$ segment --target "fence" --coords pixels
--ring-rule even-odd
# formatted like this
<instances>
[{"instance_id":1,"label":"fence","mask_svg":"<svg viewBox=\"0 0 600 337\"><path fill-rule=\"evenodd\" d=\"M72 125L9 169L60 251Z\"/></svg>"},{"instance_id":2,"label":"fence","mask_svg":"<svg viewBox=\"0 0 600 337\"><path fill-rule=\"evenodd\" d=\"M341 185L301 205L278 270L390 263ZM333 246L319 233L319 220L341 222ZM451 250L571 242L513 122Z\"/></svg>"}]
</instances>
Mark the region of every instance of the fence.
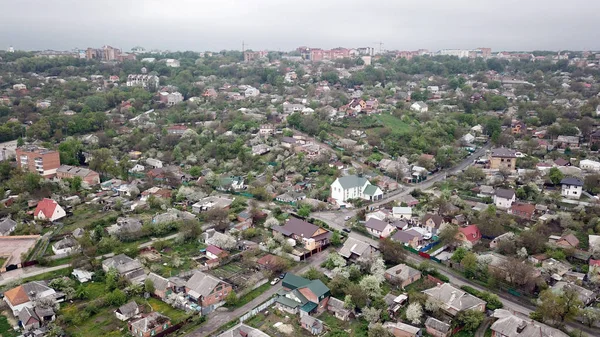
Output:
<instances>
[{"instance_id":1,"label":"fence","mask_svg":"<svg viewBox=\"0 0 600 337\"><path fill-rule=\"evenodd\" d=\"M243 322L269 307L275 302L275 298L274 297L272 298L251 310L250 311L239 318L240 323L244 323Z\"/></svg>"}]
</instances>

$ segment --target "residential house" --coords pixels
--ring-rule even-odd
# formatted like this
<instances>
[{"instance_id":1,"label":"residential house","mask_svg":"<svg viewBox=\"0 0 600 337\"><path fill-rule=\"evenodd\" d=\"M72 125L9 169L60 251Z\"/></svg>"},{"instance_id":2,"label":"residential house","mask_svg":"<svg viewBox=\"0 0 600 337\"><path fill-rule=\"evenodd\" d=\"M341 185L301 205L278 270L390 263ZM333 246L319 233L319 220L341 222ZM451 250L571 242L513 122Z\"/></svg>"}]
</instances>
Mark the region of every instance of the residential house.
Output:
<instances>
[{"instance_id":1,"label":"residential house","mask_svg":"<svg viewBox=\"0 0 600 337\"><path fill-rule=\"evenodd\" d=\"M399 230L390 238L395 241L400 242L415 249L420 245L420 235L416 235L416 233L400 230Z\"/></svg>"},{"instance_id":2,"label":"residential house","mask_svg":"<svg viewBox=\"0 0 600 337\"><path fill-rule=\"evenodd\" d=\"M417 101L410 106L410 110L421 113L424 112L428 112L428 105L422 101Z\"/></svg>"},{"instance_id":3,"label":"residential house","mask_svg":"<svg viewBox=\"0 0 600 337\"><path fill-rule=\"evenodd\" d=\"M65 210L55 201L51 199L45 198L38 203L34 212L34 219L39 220L55 221L60 219L66 216Z\"/></svg>"},{"instance_id":4,"label":"residential house","mask_svg":"<svg viewBox=\"0 0 600 337\"><path fill-rule=\"evenodd\" d=\"M436 337L446 337L450 336L451 332L452 332L451 325L447 323L443 322L432 317L428 317L425 322L425 329L431 336Z\"/></svg>"},{"instance_id":5,"label":"residential house","mask_svg":"<svg viewBox=\"0 0 600 337\"><path fill-rule=\"evenodd\" d=\"M153 158L147 158L145 161L146 164L154 169L161 168L163 167L163 162L157 159Z\"/></svg>"},{"instance_id":6,"label":"residential house","mask_svg":"<svg viewBox=\"0 0 600 337\"><path fill-rule=\"evenodd\" d=\"M66 237L58 241L52 245L52 251L53 251L55 255L69 255L79 250L79 244L73 237L69 236Z\"/></svg>"},{"instance_id":7,"label":"residential house","mask_svg":"<svg viewBox=\"0 0 600 337\"><path fill-rule=\"evenodd\" d=\"M275 307L280 310L293 314L310 314L314 312L321 313L327 309L330 296L330 290L321 280L309 280L288 272L282 280L282 284L285 294L278 296L275 301Z\"/></svg>"},{"instance_id":8,"label":"residential house","mask_svg":"<svg viewBox=\"0 0 600 337\"><path fill-rule=\"evenodd\" d=\"M367 213L365 216L365 220L368 221L372 218L384 221L387 221L392 220L392 214L389 210L385 209L380 209L373 212Z\"/></svg>"},{"instance_id":9,"label":"residential house","mask_svg":"<svg viewBox=\"0 0 600 337\"><path fill-rule=\"evenodd\" d=\"M350 237L349 236L340 249L338 253L343 257L349 260L355 260L359 258L364 255L365 256L369 255L377 251L377 248L366 242Z\"/></svg>"},{"instance_id":10,"label":"residential house","mask_svg":"<svg viewBox=\"0 0 600 337\"><path fill-rule=\"evenodd\" d=\"M323 331L324 326L323 322L316 318L309 315L302 315L300 319L300 323L301 327L308 331L313 335L320 335Z\"/></svg>"},{"instance_id":11,"label":"residential house","mask_svg":"<svg viewBox=\"0 0 600 337\"><path fill-rule=\"evenodd\" d=\"M291 238L302 244L305 249L311 252L314 251L320 251L330 243L331 233L330 231L296 218L291 218L282 226L274 226L272 229L274 233L279 232L285 237Z\"/></svg>"},{"instance_id":12,"label":"residential house","mask_svg":"<svg viewBox=\"0 0 600 337\"><path fill-rule=\"evenodd\" d=\"M106 230L109 235L118 235L116 236L131 234L140 232L143 226L141 220L136 218L126 217L119 217L116 222L116 223L106 228Z\"/></svg>"},{"instance_id":13,"label":"residential house","mask_svg":"<svg viewBox=\"0 0 600 337\"><path fill-rule=\"evenodd\" d=\"M263 124L262 126L261 124L259 131L259 135L265 137L269 136L274 135L275 131L275 128L273 124Z\"/></svg>"},{"instance_id":14,"label":"residential house","mask_svg":"<svg viewBox=\"0 0 600 337\"><path fill-rule=\"evenodd\" d=\"M440 302L440 308L447 314L454 317L460 312L468 310L474 310L484 312L485 310L486 302L448 283L443 283L431 288L423 291L428 297Z\"/></svg>"},{"instance_id":15,"label":"residential house","mask_svg":"<svg viewBox=\"0 0 600 337\"><path fill-rule=\"evenodd\" d=\"M264 256L263 256L256 261L257 266L262 269L267 270L271 270L271 268L278 267L285 263L285 259L276 255L268 254Z\"/></svg>"},{"instance_id":16,"label":"residential house","mask_svg":"<svg viewBox=\"0 0 600 337\"><path fill-rule=\"evenodd\" d=\"M12 220L10 216L9 216L0 222L0 236L7 236L14 231L17 225L16 221Z\"/></svg>"},{"instance_id":17,"label":"residential house","mask_svg":"<svg viewBox=\"0 0 600 337\"><path fill-rule=\"evenodd\" d=\"M102 268L106 273L111 269L115 269L119 275L123 277L132 282L142 282L146 275L144 271L143 266L137 259L133 259L124 254L120 254L113 257L106 259L102 262Z\"/></svg>"},{"instance_id":18,"label":"residential house","mask_svg":"<svg viewBox=\"0 0 600 337\"><path fill-rule=\"evenodd\" d=\"M564 248L578 248L579 244L579 242L578 238L574 235L570 233L560 237L555 243L556 245L561 247Z\"/></svg>"},{"instance_id":19,"label":"residential house","mask_svg":"<svg viewBox=\"0 0 600 337\"><path fill-rule=\"evenodd\" d=\"M64 301L64 294L56 291L48 286L44 281L31 281L33 282L28 282L8 290L4 292L4 300L12 311L13 315L17 316L21 310L26 307L31 308L35 308L35 301L42 299L51 299L56 303Z\"/></svg>"},{"instance_id":20,"label":"residential house","mask_svg":"<svg viewBox=\"0 0 600 337\"><path fill-rule=\"evenodd\" d=\"M502 241L504 241L513 240L515 235L513 232L506 232L494 238L490 243L490 248L493 249L497 248L499 243Z\"/></svg>"},{"instance_id":21,"label":"residential house","mask_svg":"<svg viewBox=\"0 0 600 337\"><path fill-rule=\"evenodd\" d=\"M582 192L583 187L583 183L580 179L572 177L568 177L561 180L561 195L568 198L573 199L580 199Z\"/></svg>"},{"instance_id":22,"label":"residential house","mask_svg":"<svg viewBox=\"0 0 600 337\"><path fill-rule=\"evenodd\" d=\"M185 289L187 295L190 300L198 304L202 309L202 314L208 314L223 304L227 296L232 290L232 285L213 276L197 270L190 279L186 282Z\"/></svg>"},{"instance_id":23,"label":"residential house","mask_svg":"<svg viewBox=\"0 0 600 337\"><path fill-rule=\"evenodd\" d=\"M358 199L358 198L370 201L376 201L383 198L383 193L380 188L371 184L365 177L354 175L337 178L331 186L331 196L337 204L344 205L348 199Z\"/></svg>"},{"instance_id":24,"label":"residential house","mask_svg":"<svg viewBox=\"0 0 600 337\"><path fill-rule=\"evenodd\" d=\"M155 312L152 312L137 320L128 323L129 332L135 337L150 337L160 333L163 331L168 329L171 325L169 318L159 313Z\"/></svg>"},{"instance_id":25,"label":"residential house","mask_svg":"<svg viewBox=\"0 0 600 337\"><path fill-rule=\"evenodd\" d=\"M409 325L404 323L398 322L384 322L383 327L389 331L393 336L398 337L415 337L420 336L421 330L420 328Z\"/></svg>"},{"instance_id":26,"label":"residential house","mask_svg":"<svg viewBox=\"0 0 600 337\"><path fill-rule=\"evenodd\" d=\"M258 329L248 326L243 323L239 323L239 324L215 337L271 337L265 333Z\"/></svg>"},{"instance_id":27,"label":"residential house","mask_svg":"<svg viewBox=\"0 0 600 337\"><path fill-rule=\"evenodd\" d=\"M508 210L508 214L511 214L519 217L524 219L531 220L533 216L535 213L535 205L527 203L515 202L517 203L512 204L510 208Z\"/></svg>"},{"instance_id":28,"label":"residential house","mask_svg":"<svg viewBox=\"0 0 600 337\"><path fill-rule=\"evenodd\" d=\"M133 300L121 306L116 310L115 309L115 314L116 318L122 321L126 321L130 319L139 314L139 305Z\"/></svg>"},{"instance_id":29,"label":"residential house","mask_svg":"<svg viewBox=\"0 0 600 337\"><path fill-rule=\"evenodd\" d=\"M218 95L217 91L213 88L208 88L210 89L206 89L202 95L203 97L210 98L216 98Z\"/></svg>"},{"instance_id":30,"label":"residential house","mask_svg":"<svg viewBox=\"0 0 600 337\"><path fill-rule=\"evenodd\" d=\"M127 78L126 87L134 87L138 86L147 89L154 89L158 87L160 82L159 77L154 75L144 74L130 74Z\"/></svg>"},{"instance_id":31,"label":"residential house","mask_svg":"<svg viewBox=\"0 0 600 337\"><path fill-rule=\"evenodd\" d=\"M478 227L474 224L464 227L459 227L459 231L456 238L463 243L463 245L470 248L475 244L481 239L481 234Z\"/></svg>"},{"instance_id":32,"label":"residential house","mask_svg":"<svg viewBox=\"0 0 600 337\"><path fill-rule=\"evenodd\" d=\"M493 314L493 317L498 319L490 326L490 329L493 337L568 337L568 334L544 324L533 320L527 317L517 316L517 314L505 309L496 309Z\"/></svg>"},{"instance_id":33,"label":"residential house","mask_svg":"<svg viewBox=\"0 0 600 337\"><path fill-rule=\"evenodd\" d=\"M388 223L388 222L373 218L372 218L365 222L365 227L368 232L372 235L380 238L384 238L389 236L393 231L395 227Z\"/></svg>"},{"instance_id":34,"label":"residential house","mask_svg":"<svg viewBox=\"0 0 600 337\"><path fill-rule=\"evenodd\" d=\"M75 177L81 177L82 181L90 186L96 185L100 183L100 177L99 173L89 169L85 168L67 165L61 165L56 171L56 175L57 179L61 180L66 178L71 179Z\"/></svg>"},{"instance_id":35,"label":"residential house","mask_svg":"<svg viewBox=\"0 0 600 337\"><path fill-rule=\"evenodd\" d=\"M541 271L549 275L553 275L555 274L561 277L568 272L572 270L572 265L565 261L560 261L553 258L548 258L542 261Z\"/></svg>"},{"instance_id":36,"label":"residential house","mask_svg":"<svg viewBox=\"0 0 600 337\"><path fill-rule=\"evenodd\" d=\"M386 270L384 275L385 279L394 284L398 285L403 288L415 282L421 278L421 273L420 271L409 266L404 264L399 264Z\"/></svg>"},{"instance_id":37,"label":"residential house","mask_svg":"<svg viewBox=\"0 0 600 337\"><path fill-rule=\"evenodd\" d=\"M169 280L157 274L151 272L148 275L145 282L149 282L153 284L154 290L153 294L162 300L166 299L169 294L171 294L171 285Z\"/></svg>"},{"instance_id":38,"label":"residential house","mask_svg":"<svg viewBox=\"0 0 600 337\"><path fill-rule=\"evenodd\" d=\"M182 135L189 129L187 126L183 125L172 125L168 127L167 128L167 134L172 135Z\"/></svg>"},{"instance_id":39,"label":"residential house","mask_svg":"<svg viewBox=\"0 0 600 337\"><path fill-rule=\"evenodd\" d=\"M35 146L25 146L15 149L17 166L21 169L34 173L38 173L47 179L56 175L57 170L60 166L60 156L58 151L57 151Z\"/></svg>"},{"instance_id":40,"label":"residential house","mask_svg":"<svg viewBox=\"0 0 600 337\"><path fill-rule=\"evenodd\" d=\"M393 207L392 210L392 214L394 218L399 219L411 219L412 217L412 207Z\"/></svg>"},{"instance_id":41,"label":"residential house","mask_svg":"<svg viewBox=\"0 0 600 337\"><path fill-rule=\"evenodd\" d=\"M551 288L552 292L560 294L561 293L568 289L573 291L578 294L578 296L584 307L589 305L596 300L596 294L592 291L576 284L571 282L559 281Z\"/></svg>"},{"instance_id":42,"label":"residential house","mask_svg":"<svg viewBox=\"0 0 600 337\"><path fill-rule=\"evenodd\" d=\"M389 293L385 295L383 299L387 306L387 311L391 318L395 318L399 311L408 301L408 297L406 294L402 294L397 296L390 293Z\"/></svg>"},{"instance_id":43,"label":"residential house","mask_svg":"<svg viewBox=\"0 0 600 337\"><path fill-rule=\"evenodd\" d=\"M296 112L301 112L306 107L302 104L297 104L286 102L284 102L283 105L283 110L284 114L290 114Z\"/></svg>"},{"instance_id":44,"label":"residential house","mask_svg":"<svg viewBox=\"0 0 600 337\"><path fill-rule=\"evenodd\" d=\"M493 198L494 203L498 209L506 210L510 208L512 204L516 201L516 195L514 190L510 189L506 189L498 188L495 192Z\"/></svg>"},{"instance_id":45,"label":"residential house","mask_svg":"<svg viewBox=\"0 0 600 337\"><path fill-rule=\"evenodd\" d=\"M223 191L237 190L241 190L245 188L244 182L244 178L243 177L235 176L228 176L230 177L225 177L220 179L218 188L216 189Z\"/></svg>"},{"instance_id":46,"label":"residential house","mask_svg":"<svg viewBox=\"0 0 600 337\"><path fill-rule=\"evenodd\" d=\"M588 271L587 276L589 281L593 283L599 283L600 281L600 260L590 259L588 263Z\"/></svg>"},{"instance_id":47,"label":"residential house","mask_svg":"<svg viewBox=\"0 0 600 337\"><path fill-rule=\"evenodd\" d=\"M400 186L396 180L391 178L387 176L379 176L377 180L377 186L378 186L384 191L392 191L397 190ZM342 163L342 167L343 169L343 165ZM338 167L339 169L339 164Z\"/></svg>"},{"instance_id":48,"label":"residential house","mask_svg":"<svg viewBox=\"0 0 600 337\"><path fill-rule=\"evenodd\" d=\"M271 147L265 144L258 144L253 146L252 147L252 154L255 156L259 156L270 152L271 151Z\"/></svg>"},{"instance_id":49,"label":"residential house","mask_svg":"<svg viewBox=\"0 0 600 337\"><path fill-rule=\"evenodd\" d=\"M580 145L580 138L576 136L569 136L561 135L552 141L555 148L565 149L569 148L570 149L579 149Z\"/></svg>"},{"instance_id":50,"label":"residential house","mask_svg":"<svg viewBox=\"0 0 600 337\"><path fill-rule=\"evenodd\" d=\"M295 203L302 200L306 199L306 194L301 192L290 191L279 195L275 197L275 200L286 203Z\"/></svg>"},{"instance_id":51,"label":"residential house","mask_svg":"<svg viewBox=\"0 0 600 337\"><path fill-rule=\"evenodd\" d=\"M142 192L140 200L144 201L148 200L151 195L155 198L164 199L168 200L171 199L172 193L170 189L162 188L155 186L152 187Z\"/></svg>"},{"instance_id":52,"label":"residential house","mask_svg":"<svg viewBox=\"0 0 600 337\"><path fill-rule=\"evenodd\" d=\"M376 98L374 99L373 99L365 101L365 106L363 110L364 111L367 113L372 113L377 111L379 104L378 100Z\"/></svg>"},{"instance_id":53,"label":"residential house","mask_svg":"<svg viewBox=\"0 0 600 337\"><path fill-rule=\"evenodd\" d=\"M514 121L511 126L511 130L512 134L522 134L526 133L527 129L526 124L522 122L518 121Z\"/></svg>"},{"instance_id":54,"label":"residential house","mask_svg":"<svg viewBox=\"0 0 600 337\"><path fill-rule=\"evenodd\" d=\"M596 145L600 144L600 129L599 129L595 131L590 135L590 145Z\"/></svg>"},{"instance_id":55,"label":"residential house","mask_svg":"<svg viewBox=\"0 0 600 337\"><path fill-rule=\"evenodd\" d=\"M224 196L211 196L202 199L196 203L192 205L192 212L199 213L213 209L217 209L228 210L231 204L233 203L234 199L230 199Z\"/></svg>"},{"instance_id":56,"label":"residential house","mask_svg":"<svg viewBox=\"0 0 600 337\"><path fill-rule=\"evenodd\" d=\"M232 236L217 231L213 228L210 228L203 232L201 236L201 240L206 244L209 245L214 245L218 247L220 244L220 242L235 240Z\"/></svg>"},{"instance_id":57,"label":"residential house","mask_svg":"<svg viewBox=\"0 0 600 337\"><path fill-rule=\"evenodd\" d=\"M489 169L495 170L499 170L504 168L512 171L516 170L516 152L510 149L504 148L495 148L497 149L492 149L489 155L488 161Z\"/></svg>"},{"instance_id":58,"label":"residential house","mask_svg":"<svg viewBox=\"0 0 600 337\"><path fill-rule=\"evenodd\" d=\"M206 256L210 259L221 259L227 257L229 254L225 251L214 245L209 245L206 249Z\"/></svg>"},{"instance_id":59,"label":"residential house","mask_svg":"<svg viewBox=\"0 0 600 337\"><path fill-rule=\"evenodd\" d=\"M426 229L427 228L431 233L435 234L440 230L442 226L446 224L446 223L443 217L439 215L435 214L426 214L422 219L422 223Z\"/></svg>"},{"instance_id":60,"label":"residential house","mask_svg":"<svg viewBox=\"0 0 600 337\"><path fill-rule=\"evenodd\" d=\"M39 306L39 305L34 308L25 307L18 315L19 325L22 326L25 331L30 331L39 328L47 323L56 320L56 315L52 306ZM35 337L35 331L34 334Z\"/></svg>"},{"instance_id":61,"label":"residential house","mask_svg":"<svg viewBox=\"0 0 600 337\"><path fill-rule=\"evenodd\" d=\"M552 166L559 167L568 166L572 166L572 164L567 160L563 158L559 158L554 161L554 165Z\"/></svg>"},{"instance_id":62,"label":"residential house","mask_svg":"<svg viewBox=\"0 0 600 337\"><path fill-rule=\"evenodd\" d=\"M338 299L333 297L330 297L328 302L327 311L333 313L336 318L343 321L347 321L354 315L353 310L346 308L344 301Z\"/></svg>"},{"instance_id":63,"label":"residential house","mask_svg":"<svg viewBox=\"0 0 600 337\"><path fill-rule=\"evenodd\" d=\"M579 166L582 170L586 171L595 172L600 172L600 162L592 160L586 159L579 161Z\"/></svg>"}]
</instances>

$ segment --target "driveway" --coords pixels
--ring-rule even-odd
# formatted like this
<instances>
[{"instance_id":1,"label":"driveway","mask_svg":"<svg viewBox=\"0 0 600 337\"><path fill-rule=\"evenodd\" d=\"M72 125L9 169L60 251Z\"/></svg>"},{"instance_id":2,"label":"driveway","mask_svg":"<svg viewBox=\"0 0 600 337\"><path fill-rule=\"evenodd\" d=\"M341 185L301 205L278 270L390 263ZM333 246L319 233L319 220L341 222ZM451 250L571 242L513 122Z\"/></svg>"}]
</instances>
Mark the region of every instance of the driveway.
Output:
<instances>
[{"instance_id":1,"label":"driveway","mask_svg":"<svg viewBox=\"0 0 600 337\"><path fill-rule=\"evenodd\" d=\"M208 315L207 321L197 329L186 336L199 337L209 336L217 331L220 327L229 322L242 316L270 298L281 288L281 282L280 282L263 293L253 300L239 308L238 308L233 311L215 311ZM329 254L330 253L326 250L312 256L307 263L303 263L289 272L292 272L301 275L307 271L312 267L318 267L326 259Z\"/></svg>"}]
</instances>

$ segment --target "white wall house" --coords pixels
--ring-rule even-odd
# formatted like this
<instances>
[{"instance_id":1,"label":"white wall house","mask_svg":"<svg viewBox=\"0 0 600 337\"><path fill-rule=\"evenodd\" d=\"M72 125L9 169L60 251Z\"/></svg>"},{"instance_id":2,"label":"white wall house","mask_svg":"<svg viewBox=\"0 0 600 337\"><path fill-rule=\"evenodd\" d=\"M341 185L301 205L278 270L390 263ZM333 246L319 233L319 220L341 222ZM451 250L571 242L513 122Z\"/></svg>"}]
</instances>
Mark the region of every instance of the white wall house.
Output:
<instances>
[{"instance_id":1,"label":"white wall house","mask_svg":"<svg viewBox=\"0 0 600 337\"><path fill-rule=\"evenodd\" d=\"M582 170L589 171L599 172L600 170L600 162L595 161L586 159L580 161L579 166Z\"/></svg>"},{"instance_id":2,"label":"white wall house","mask_svg":"<svg viewBox=\"0 0 600 337\"><path fill-rule=\"evenodd\" d=\"M372 201L383 199L383 191L378 187L370 183L365 177L354 175L337 178L335 182L331 186L331 197L340 205L345 205L347 200L360 198L361 199Z\"/></svg>"},{"instance_id":3,"label":"white wall house","mask_svg":"<svg viewBox=\"0 0 600 337\"><path fill-rule=\"evenodd\" d=\"M372 218L365 222L365 227L368 232L374 236L381 238L389 237L396 227L384 221L374 218Z\"/></svg>"},{"instance_id":4,"label":"white wall house","mask_svg":"<svg viewBox=\"0 0 600 337\"><path fill-rule=\"evenodd\" d=\"M412 207L393 207L392 210L393 217L399 219L411 219L412 215Z\"/></svg>"},{"instance_id":5,"label":"white wall house","mask_svg":"<svg viewBox=\"0 0 600 337\"><path fill-rule=\"evenodd\" d=\"M261 92L257 89L253 87L248 87L244 92L244 96L247 97L255 97L259 95L260 93Z\"/></svg>"},{"instance_id":6,"label":"white wall house","mask_svg":"<svg viewBox=\"0 0 600 337\"><path fill-rule=\"evenodd\" d=\"M419 101L414 103L410 106L410 110L418 112L427 112L428 110L428 108L427 104L421 101Z\"/></svg>"},{"instance_id":7,"label":"white wall house","mask_svg":"<svg viewBox=\"0 0 600 337\"><path fill-rule=\"evenodd\" d=\"M574 178L568 177L570 178L564 178L561 182L562 187L561 192L561 196L572 199L580 199L582 192L583 183L579 178Z\"/></svg>"},{"instance_id":8,"label":"white wall house","mask_svg":"<svg viewBox=\"0 0 600 337\"><path fill-rule=\"evenodd\" d=\"M508 189L500 189L500 188L495 191L493 198L494 203L497 208L502 209L509 209L516 200L516 196L514 190Z\"/></svg>"}]
</instances>

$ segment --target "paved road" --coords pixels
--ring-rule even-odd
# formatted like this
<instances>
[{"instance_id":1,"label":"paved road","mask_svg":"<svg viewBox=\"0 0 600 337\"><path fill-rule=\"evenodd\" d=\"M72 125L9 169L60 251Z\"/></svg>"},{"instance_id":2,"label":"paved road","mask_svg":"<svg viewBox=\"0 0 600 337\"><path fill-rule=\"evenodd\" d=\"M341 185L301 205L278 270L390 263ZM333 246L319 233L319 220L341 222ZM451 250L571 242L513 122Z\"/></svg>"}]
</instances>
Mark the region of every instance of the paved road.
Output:
<instances>
[{"instance_id":1,"label":"paved road","mask_svg":"<svg viewBox=\"0 0 600 337\"><path fill-rule=\"evenodd\" d=\"M16 280L30 277L62 269L68 268L72 265L68 264L64 264L59 266L51 267L46 267L42 268L35 266L24 268L17 269L0 274L0 286L4 285Z\"/></svg>"},{"instance_id":2,"label":"paved road","mask_svg":"<svg viewBox=\"0 0 600 337\"><path fill-rule=\"evenodd\" d=\"M428 179L420 183L409 186L399 193L393 194L389 196L384 196L383 200L370 204L369 207L376 207L398 199L411 193L413 190L418 189L425 190L432 187L437 182L445 180L449 174L452 174L463 170L472 164L478 158L485 154L487 150L491 147L491 144L486 144L457 165L450 169L441 171L428 177ZM354 217L357 211L356 209L342 209L338 211L311 213L311 217L324 221L333 227L339 230L345 227L346 221L343 219L347 216Z\"/></svg>"},{"instance_id":3,"label":"paved road","mask_svg":"<svg viewBox=\"0 0 600 337\"><path fill-rule=\"evenodd\" d=\"M208 336L216 332L222 326L231 321L240 317L267 300L275 294L281 287L281 283L276 284L278 285L272 287L250 302L232 311L220 311L218 310L208 315L208 320L196 330L188 334L187 336L194 337L201 337ZM327 250L314 255L310 258L308 263L303 263L295 268L291 272L298 274L302 274L309 270L312 267L318 267L328 256Z\"/></svg>"}]
</instances>

